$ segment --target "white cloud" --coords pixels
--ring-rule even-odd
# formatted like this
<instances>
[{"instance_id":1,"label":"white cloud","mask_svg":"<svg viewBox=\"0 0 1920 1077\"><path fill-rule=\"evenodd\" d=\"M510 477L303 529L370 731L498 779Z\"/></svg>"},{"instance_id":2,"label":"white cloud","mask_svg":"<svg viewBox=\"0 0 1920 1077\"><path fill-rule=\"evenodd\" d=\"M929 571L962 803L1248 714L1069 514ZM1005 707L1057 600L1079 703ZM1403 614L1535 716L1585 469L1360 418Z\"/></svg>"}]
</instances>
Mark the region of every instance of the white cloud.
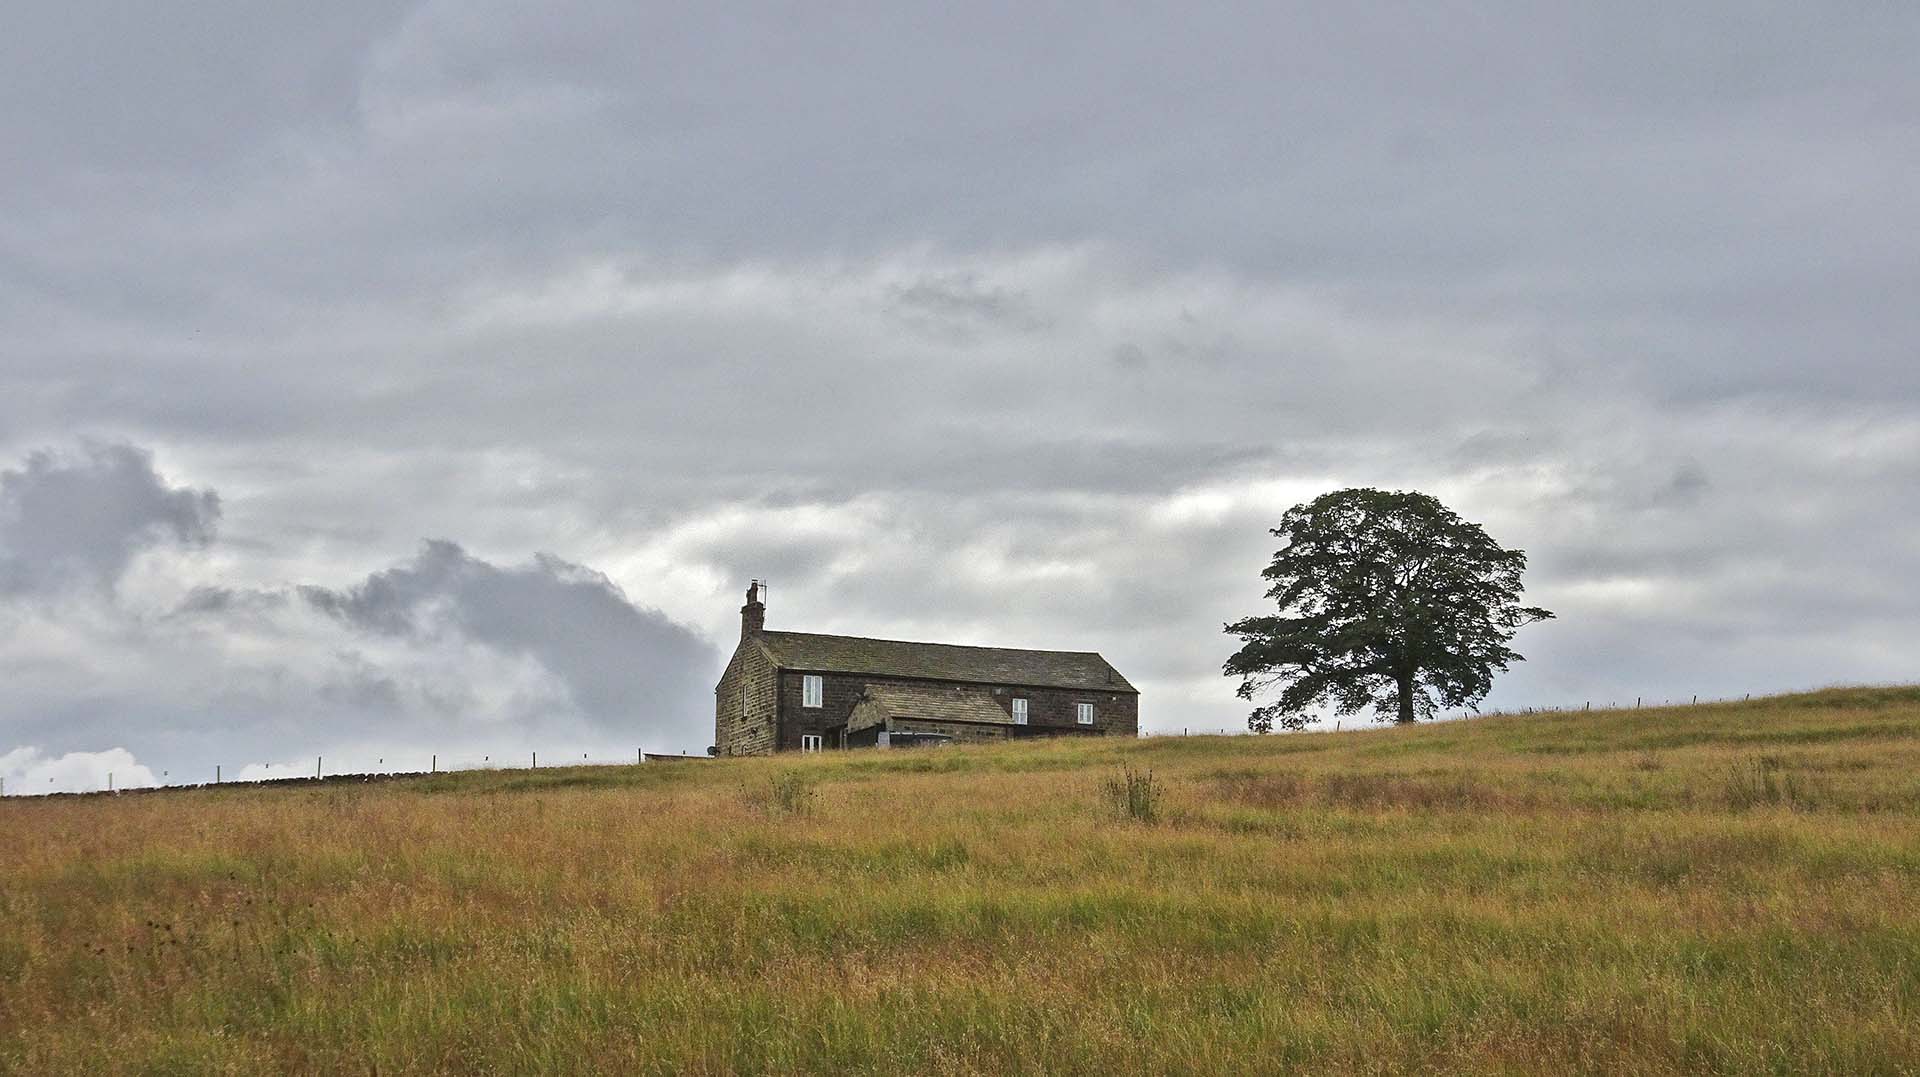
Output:
<instances>
[{"instance_id":1,"label":"white cloud","mask_svg":"<svg viewBox=\"0 0 1920 1077\"><path fill-rule=\"evenodd\" d=\"M311 761L246 764L230 775L222 772L221 779L242 782L253 782L287 780L313 777L317 774L324 774L323 759L318 757Z\"/></svg>"},{"instance_id":2,"label":"white cloud","mask_svg":"<svg viewBox=\"0 0 1920 1077\"><path fill-rule=\"evenodd\" d=\"M141 764L124 747L100 751L75 751L52 756L34 747L20 747L0 755L0 784L7 795L32 795L60 792L78 793L150 787L159 784L152 770Z\"/></svg>"}]
</instances>

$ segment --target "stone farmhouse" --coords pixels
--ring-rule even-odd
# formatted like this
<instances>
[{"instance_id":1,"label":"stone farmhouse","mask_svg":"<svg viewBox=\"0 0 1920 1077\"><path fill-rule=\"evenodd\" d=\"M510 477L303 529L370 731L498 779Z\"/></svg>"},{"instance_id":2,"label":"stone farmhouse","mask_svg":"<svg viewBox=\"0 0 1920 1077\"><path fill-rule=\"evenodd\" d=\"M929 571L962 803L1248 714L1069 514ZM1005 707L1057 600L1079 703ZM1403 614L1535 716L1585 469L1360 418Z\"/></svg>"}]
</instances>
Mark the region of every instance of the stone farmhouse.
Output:
<instances>
[{"instance_id":1,"label":"stone farmhouse","mask_svg":"<svg viewBox=\"0 0 1920 1077\"><path fill-rule=\"evenodd\" d=\"M1097 653L1031 650L886 640L765 629L764 588L755 580L742 607L741 639L716 689L714 755L726 756L863 747L885 748L1043 736L1103 735L1138 736L1138 691Z\"/></svg>"}]
</instances>

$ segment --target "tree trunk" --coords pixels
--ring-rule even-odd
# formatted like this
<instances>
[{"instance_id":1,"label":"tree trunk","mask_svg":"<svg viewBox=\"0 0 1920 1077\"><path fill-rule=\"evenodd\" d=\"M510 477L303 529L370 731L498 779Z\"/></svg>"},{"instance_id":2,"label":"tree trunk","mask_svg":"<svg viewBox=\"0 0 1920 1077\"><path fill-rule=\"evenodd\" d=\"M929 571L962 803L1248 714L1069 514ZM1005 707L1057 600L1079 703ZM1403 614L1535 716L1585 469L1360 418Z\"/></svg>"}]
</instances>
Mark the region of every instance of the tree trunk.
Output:
<instances>
[{"instance_id":1,"label":"tree trunk","mask_svg":"<svg viewBox=\"0 0 1920 1077\"><path fill-rule=\"evenodd\" d=\"M1414 679L1410 673L1397 678L1398 692L1398 712L1395 724L1411 724L1415 721L1414 698Z\"/></svg>"}]
</instances>

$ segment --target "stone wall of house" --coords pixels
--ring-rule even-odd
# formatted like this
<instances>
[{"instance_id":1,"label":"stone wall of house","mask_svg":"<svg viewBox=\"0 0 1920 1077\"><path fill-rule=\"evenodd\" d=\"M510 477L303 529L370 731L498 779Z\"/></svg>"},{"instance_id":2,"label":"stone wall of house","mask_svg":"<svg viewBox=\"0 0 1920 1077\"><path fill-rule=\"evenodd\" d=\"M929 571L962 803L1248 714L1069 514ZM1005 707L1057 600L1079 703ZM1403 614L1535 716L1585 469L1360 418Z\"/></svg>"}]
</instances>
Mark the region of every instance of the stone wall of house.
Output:
<instances>
[{"instance_id":1,"label":"stone wall of house","mask_svg":"<svg viewBox=\"0 0 1920 1077\"><path fill-rule=\"evenodd\" d=\"M776 713L775 670L762 649L750 640L742 639L717 687L714 745L719 756L771 754L776 746ZM797 737L792 746L798 747Z\"/></svg>"},{"instance_id":2,"label":"stone wall of house","mask_svg":"<svg viewBox=\"0 0 1920 1077\"><path fill-rule=\"evenodd\" d=\"M799 750L803 733L824 733L846 724L856 701L869 683L884 683L947 691L985 692L1002 710L1010 714L1014 697L1028 698L1028 725L1037 729L1057 728L1072 732L1087 732L1090 728L1076 725L1076 703L1089 702L1095 705L1095 721L1091 731L1132 738L1138 735L1138 695L1128 692L970 684L852 674L824 673L822 707L803 708L803 671L779 671L779 728L774 750Z\"/></svg>"}]
</instances>

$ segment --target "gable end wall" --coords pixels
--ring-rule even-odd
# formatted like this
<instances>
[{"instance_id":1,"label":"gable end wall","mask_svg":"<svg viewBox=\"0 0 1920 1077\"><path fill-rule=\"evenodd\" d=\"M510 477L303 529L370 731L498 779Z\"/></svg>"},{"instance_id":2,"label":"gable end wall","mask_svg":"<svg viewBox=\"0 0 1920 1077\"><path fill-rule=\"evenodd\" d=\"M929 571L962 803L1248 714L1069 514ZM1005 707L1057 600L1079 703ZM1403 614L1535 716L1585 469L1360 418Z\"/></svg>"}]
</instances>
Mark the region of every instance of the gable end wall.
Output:
<instances>
[{"instance_id":1,"label":"gable end wall","mask_svg":"<svg viewBox=\"0 0 1920 1077\"><path fill-rule=\"evenodd\" d=\"M716 705L714 745L719 756L771 754L775 749L776 708L775 671L761 647L750 640L742 640L716 688ZM742 695L747 696L746 717L742 718Z\"/></svg>"}]
</instances>

